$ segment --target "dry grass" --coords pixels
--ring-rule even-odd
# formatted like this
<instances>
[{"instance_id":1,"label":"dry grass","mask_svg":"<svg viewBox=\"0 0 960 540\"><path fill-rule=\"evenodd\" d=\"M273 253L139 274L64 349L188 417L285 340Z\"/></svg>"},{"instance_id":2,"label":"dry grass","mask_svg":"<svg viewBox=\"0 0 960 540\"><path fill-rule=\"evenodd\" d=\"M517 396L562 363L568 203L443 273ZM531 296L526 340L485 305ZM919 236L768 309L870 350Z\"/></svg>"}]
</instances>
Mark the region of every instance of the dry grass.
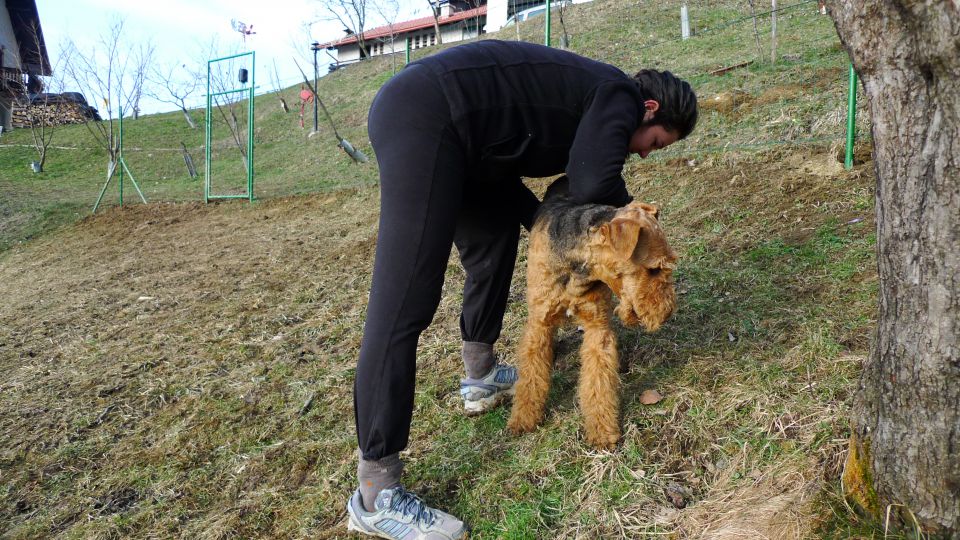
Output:
<instances>
[{"instance_id":1,"label":"dry grass","mask_svg":"<svg viewBox=\"0 0 960 540\"><path fill-rule=\"evenodd\" d=\"M164 204L116 208L2 255L0 266L0 366L6 374L0 386L0 475L0 522L8 537L345 538L343 504L352 489L356 447L350 395L376 236L377 191L364 188L247 204ZM504 409L471 420L461 416L455 390L459 373L457 320L463 275L453 258L435 323L421 338L415 420L407 457L408 485L468 519L479 538L634 538L670 534L680 538L804 537L819 525L824 509L810 502L836 481L844 449L846 407L867 343L874 294L868 164L849 174L831 165L829 149L816 150L718 156L692 164L689 158L629 165L631 190L661 205L669 237L681 255L679 314L655 335L619 329L624 359L624 439L616 452L595 453L583 442L574 392L579 336L573 328L562 331L547 420L540 431L520 438L506 436ZM524 315L522 254L499 348L509 357L514 353ZM640 406L636 398L646 388L657 388L666 398L654 406Z\"/></svg>"}]
</instances>

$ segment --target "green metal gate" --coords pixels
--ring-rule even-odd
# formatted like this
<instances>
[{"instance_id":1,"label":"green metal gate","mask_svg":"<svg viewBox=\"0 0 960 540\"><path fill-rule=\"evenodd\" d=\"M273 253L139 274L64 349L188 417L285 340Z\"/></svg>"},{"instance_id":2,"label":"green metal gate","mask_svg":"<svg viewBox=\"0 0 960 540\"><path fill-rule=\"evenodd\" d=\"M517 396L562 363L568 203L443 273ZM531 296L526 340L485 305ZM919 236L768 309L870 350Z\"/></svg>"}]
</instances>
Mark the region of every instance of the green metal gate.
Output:
<instances>
[{"instance_id":1,"label":"green metal gate","mask_svg":"<svg viewBox=\"0 0 960 540\"><path fill-rule=\"evenodd\" d=\"M205 203L212 199L230 199L247 198L252 202L254 198L254 101L255 79L255 51L214 59L208 61L205 139L205 176L204 199ZM212 170L211 166L212 158L211 146L212 140L212 104L215 97L232 95L247 92L247 126L246 159L247 192L243 194L213 194L212 189ZM241 80L241 87L213 92L211 85L211 79L213 64L227 61L250 56L249 85Z\"/></svg>"}]
</instances>

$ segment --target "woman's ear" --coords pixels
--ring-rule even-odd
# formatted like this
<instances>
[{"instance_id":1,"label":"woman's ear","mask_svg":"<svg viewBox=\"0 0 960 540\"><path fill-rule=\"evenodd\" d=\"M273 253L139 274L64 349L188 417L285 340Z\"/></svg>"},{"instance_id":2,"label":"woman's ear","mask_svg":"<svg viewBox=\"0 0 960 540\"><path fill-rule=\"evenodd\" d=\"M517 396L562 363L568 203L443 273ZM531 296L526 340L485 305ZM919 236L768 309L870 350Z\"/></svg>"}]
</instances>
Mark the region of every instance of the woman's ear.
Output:
<instances>
[{"instance_id":1,"label":"woman's ear","mask_svg":"<svg viewBox=\"0 0 960 540\"><path fill-rule=\"evenodd\" d=\"M659 102L655 100L650 99L645 101L644 102L644 111L643 122L647 122L654 118L656 112L659 110L660 106Z\"/></svg>"}]
</instances>

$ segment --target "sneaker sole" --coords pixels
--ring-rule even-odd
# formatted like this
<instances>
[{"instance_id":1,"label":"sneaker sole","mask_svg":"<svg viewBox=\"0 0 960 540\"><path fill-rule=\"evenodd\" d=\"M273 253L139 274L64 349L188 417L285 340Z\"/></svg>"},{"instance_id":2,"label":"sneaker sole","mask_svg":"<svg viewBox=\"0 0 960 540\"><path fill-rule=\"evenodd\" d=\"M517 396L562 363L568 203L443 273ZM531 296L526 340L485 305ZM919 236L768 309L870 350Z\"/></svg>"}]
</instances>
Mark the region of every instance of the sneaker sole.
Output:
<instances>
[{"instance_id":1,"label":"sneaker sole","mask_svg":"<svg viewBox=\"0 0 960 540\"><path fill-rule=\"evenodd\" d=\"M352 513L348 519L347 527L348 531L357 533L361 535L387 539L388 540L392 540L392 537L383 535L376 531L370 531L354 523ZM467 531L457 540L469 540L469 531Z\"/></svg>"},{"instance_id":2,"label":"sneaker sole","mask_svg":"<svg viewBox=\"0 0 960 540\"><path fill-rule=\"evenodd\" d=\"M391 540L391 537L380 534L376 531L370 531L360 526L355 524L352 518L348 520L347 529L349 531L357 533L361 535L382 538L386 539Z\"/></svg>"},{"instance_id":3,"label":"sneaker sole","mask_svg":"<svg viewBox=\"0 0 960 540\"><path fill-rule=\"evenodd\" d=\"M485 398L464 402L464 409L467 416L475 416L486 412L494 408L514 395L516 391L516 386L514 386L505 391L496 393L495 395Z\"/></svg>"}]
</instances>

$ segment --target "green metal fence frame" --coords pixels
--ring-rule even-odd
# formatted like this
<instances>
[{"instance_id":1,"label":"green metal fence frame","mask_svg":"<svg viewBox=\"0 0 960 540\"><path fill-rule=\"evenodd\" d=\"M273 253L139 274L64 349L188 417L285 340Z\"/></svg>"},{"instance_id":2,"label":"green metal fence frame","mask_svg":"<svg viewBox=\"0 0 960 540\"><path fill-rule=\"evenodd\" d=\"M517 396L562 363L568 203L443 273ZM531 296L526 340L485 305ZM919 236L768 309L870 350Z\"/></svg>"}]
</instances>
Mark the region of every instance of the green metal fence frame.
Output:
<instances>
[{"instance_id":1,"label":"green metal fence frame","mask_svg":"<svg viewBox=\"0 0 960 540\"><path fill-rule=\"evenodd\" d=\"M254 117L255 65L255 50L225 57L209 60L207 64L207 80L205 142L205 175L204 202L208 203L210 199L240 199L247 198L250 202L254 202ZM215 96L234 94L248 91L247 154L247 195L215 195L211 193L211 173L212 101ZM251 59L249 87L234 89L216 93L211 93L211 66L215 63L238 58L250 55Z\"/></svg>"}]
</instances>

